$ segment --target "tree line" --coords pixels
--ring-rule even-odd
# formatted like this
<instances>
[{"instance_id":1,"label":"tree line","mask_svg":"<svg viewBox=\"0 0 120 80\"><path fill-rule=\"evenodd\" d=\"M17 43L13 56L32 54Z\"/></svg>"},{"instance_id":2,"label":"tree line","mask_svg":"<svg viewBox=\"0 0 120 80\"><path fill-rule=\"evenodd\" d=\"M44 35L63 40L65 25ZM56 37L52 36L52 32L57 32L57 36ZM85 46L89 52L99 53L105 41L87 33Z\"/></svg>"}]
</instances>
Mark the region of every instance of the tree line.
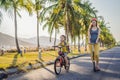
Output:
<instances>
[{"instance_id":1,"label":"tree line","mask_svg":"<svg viewBox=\"0 0 120 80\"><path fill-rule=\"evenodd\" d=\"M18 39L18 34L17 36L18 31L17 26L17 14L20 18L21 16L22 15L18 12L22 10L24 10L23 9L27 11L30 16L34 14L35 12L37 21L36 19L37 25L36 23L37 28L36 33L37 31L37 49L41 48L40 47L39 38L40 34L39 29L41 26L38 24L42 23L44 24L43 27L43 29L47 28L48 29L48 33L50 33L50 39L51 41L51 37L55 31L55 38L54 45L56 45L56 35L60 33L60 29L63 28L65 32L65 34L67 38L67 42L75 43L73 44L76 45L76 41L78 41L78 50L80 53L80 39L81 41L84 37L85 39L86 44L85 48L87 45L87 33L91 19L92 18L94 17L98 19L98 22L101 29L100 40L101 46L114 46L116 42L115 38L114 37L111 33L107 26L107 24L102 16L98 16L97 13L98 11L93 7L91 2L88 0L0 0L0 9L4 9L8 14L10 9L14 14L14 20L15 34L15 38L16 48L18 52L19 53L20 53L20 49ZM2 12L0 12L0 23L1 23L3 18L2 17Z\"/></svg>"}]
</instances>

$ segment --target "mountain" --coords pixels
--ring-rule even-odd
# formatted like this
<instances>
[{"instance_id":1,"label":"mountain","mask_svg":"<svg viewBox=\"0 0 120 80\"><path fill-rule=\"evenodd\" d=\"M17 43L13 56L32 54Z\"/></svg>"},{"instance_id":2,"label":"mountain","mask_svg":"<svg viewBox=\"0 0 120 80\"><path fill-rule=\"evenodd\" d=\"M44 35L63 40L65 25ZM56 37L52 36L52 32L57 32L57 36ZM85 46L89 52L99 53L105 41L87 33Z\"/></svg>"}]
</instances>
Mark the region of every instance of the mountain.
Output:
<instances>
[{"instance_id":1,"label":"mountain","mask_svg":"<svg viewBox=\"0 0 120 80\"><path fill-rule=\"evenodd\" d=\"M16 44L15 43L15 38L9 35L5 34L4 34L0 32L0 47L2 47L2 46L6 48L6 49L9 48L15 48ZM20 40L19 39L19 43L20 47L24 46L25 47L34 47L36 45L34 44Z\"/></svg>"},{"instance_id":2,"label":"mountain","mask_svg":"<svg viewBox=\"0 0 120 80\"><path fill-rule=\"evenodd\" d=\"M51 38L51 43L49 37L44 36L40 36L42 37L39 37L40 42L40 46L43 47L49 47L54 45L54 42L55 38ZM24 38L19 39L25 42L31 43L37 45L37 37L33 37L28 39ZM60 43L59 42L58 38L57 40L56 38L56 44Z\"/></svg>"},{"instance_id":3,"label":"mountain","mask_svg":"<svg viewBox=\"0 0 120 80\"><path fill-rule=\"evenodd\" d=\"M5 47L6 49L15 48L16 48L15 39L15 38L11 36L0 32L0 49L2 46ZM37 45L37 38L35 37L31 37L33 38L19 38L19 41L18 39L20 47L24 47L22 46L27 47L36 47ZM54 45L54 38L51 38L51 43L49 39L49 38L50 37L42 36L40 38L40 46L46 48L46 47L50 47ZM60 43L59 42L58 38L56 41L56 44Z\"/></svg>"}]
</instances>

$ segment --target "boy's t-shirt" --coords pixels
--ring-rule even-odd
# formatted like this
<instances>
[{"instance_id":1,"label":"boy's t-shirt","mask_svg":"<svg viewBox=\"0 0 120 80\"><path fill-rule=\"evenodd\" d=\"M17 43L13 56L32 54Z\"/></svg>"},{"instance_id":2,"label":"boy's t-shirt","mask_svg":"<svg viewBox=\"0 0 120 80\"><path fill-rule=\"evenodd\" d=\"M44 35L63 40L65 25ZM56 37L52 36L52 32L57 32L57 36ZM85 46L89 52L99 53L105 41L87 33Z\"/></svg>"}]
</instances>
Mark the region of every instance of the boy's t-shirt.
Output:
<instances>
[{"instance_id":1,"label":"boy's t-shirt","mask_svg":"<svg viewBox=\"0 0 120 80\"><path fill-rule=\"evenodd\" d=\"M67 49L68 43L64 42L62 42L57 45L62 46L61 50L63 51L61 52L65 52L64 53L69 51Z\"/></svg>"}]
</instances>

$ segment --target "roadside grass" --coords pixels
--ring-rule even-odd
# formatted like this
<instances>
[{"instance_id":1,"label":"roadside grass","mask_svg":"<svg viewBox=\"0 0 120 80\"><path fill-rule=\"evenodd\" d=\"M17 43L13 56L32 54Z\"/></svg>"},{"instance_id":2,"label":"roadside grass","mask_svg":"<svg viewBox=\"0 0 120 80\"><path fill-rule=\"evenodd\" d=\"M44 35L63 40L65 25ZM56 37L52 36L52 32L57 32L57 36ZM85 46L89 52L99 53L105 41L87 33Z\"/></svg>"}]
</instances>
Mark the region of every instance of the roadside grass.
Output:
<instances>
[{"instance_id":1,"label":"roadside grass","mask_svg":"<svg viewBox=\"0 0 120 80\"><path fill-rule=\"evenodd\" d=\"M58 56L57 51L43 51L42 54L42 59L40 59L42 60L38 59L38 52L28 52L24 54L23 52L23 56L22 58L19 54L15 53L6 53L2 56L0 56L0 68L4 68L4 69L12 67L17 67L15 66L20 67L26 66L30 64L34 64L40 62L46 62L50 61L55 60L56 57ZM83 50L85 49L81 47L81 53L79 53L77 48L73 49L73 52L68 54L69 58L70 57L81 54L87 53L89 53ZM104 48L101 48L101 50L104 50Z\"/></svg>"}]
</instances>

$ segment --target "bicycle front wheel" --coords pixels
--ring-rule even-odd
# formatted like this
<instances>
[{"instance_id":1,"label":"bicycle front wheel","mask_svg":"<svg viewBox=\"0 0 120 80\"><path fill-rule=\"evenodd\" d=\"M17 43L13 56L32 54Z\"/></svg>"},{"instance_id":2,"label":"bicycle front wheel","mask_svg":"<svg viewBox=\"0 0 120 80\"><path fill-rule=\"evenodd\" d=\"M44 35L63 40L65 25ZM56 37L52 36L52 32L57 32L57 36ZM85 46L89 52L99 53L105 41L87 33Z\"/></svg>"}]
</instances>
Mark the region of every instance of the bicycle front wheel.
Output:
<instances>
[{"instance_id":1,"label":"bicycle front wheel","mask_svg":"<svg viewBox=\"0 0 120 80\"><path fill-rule=\"evenodd\" d=\"M54 65L54 69L56 74L59 75L61 72L61 66L60 59L56 59Z\"/></svg>"}]
</instances>

